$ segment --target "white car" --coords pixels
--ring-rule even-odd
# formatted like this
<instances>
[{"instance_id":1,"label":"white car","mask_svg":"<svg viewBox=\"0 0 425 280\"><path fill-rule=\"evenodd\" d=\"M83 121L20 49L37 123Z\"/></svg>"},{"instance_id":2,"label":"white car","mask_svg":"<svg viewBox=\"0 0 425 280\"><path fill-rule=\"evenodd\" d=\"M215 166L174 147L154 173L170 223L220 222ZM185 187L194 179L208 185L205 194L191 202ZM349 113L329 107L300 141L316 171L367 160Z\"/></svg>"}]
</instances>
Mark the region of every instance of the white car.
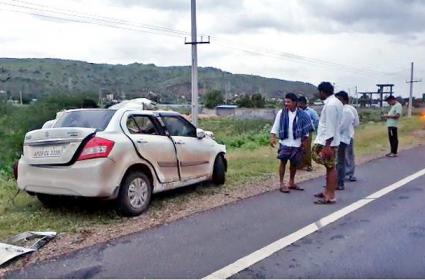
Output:
<instances>
[{"instance_id":1,"label":"white car","mask_svg":"<svg viewBox=\"0 0 425 280\"><path fill-rule=\"evenodd\" d=\"M128 216L138 215L147 209L153 193L159 192L210 180L219 185L225 183L225 173L227 169L227 162L225 157L226 147L217 143L209 133L195 127L178 113L165 111L147 111L124 108L118 110L108 109L81 109L65 111L55 122L52 128L31 131L26 134L23 149L23 154L19 160L17 184L19 189L37 196L41 202L47 206L54 204L62 196L98 197L116 200L119 212Z\"/></svg>"}]
</instances>

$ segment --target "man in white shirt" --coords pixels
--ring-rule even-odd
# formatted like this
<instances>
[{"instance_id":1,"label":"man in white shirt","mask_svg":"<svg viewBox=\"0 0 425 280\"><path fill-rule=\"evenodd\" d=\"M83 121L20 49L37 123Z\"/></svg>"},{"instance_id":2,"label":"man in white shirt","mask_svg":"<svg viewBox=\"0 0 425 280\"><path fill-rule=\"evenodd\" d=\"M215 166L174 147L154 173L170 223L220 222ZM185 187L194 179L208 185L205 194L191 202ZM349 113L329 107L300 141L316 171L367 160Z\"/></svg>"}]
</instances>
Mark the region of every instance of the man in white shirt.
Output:
<instances>
[{"instance_id":1,"label":"man in white shirt","mask_svg":"<svg viewBox=\"0 0 425 280\"><path fill-rule=\"evenodd\" d=\"M348 181L353 182L357 181L357 179L354 175L355 171L355 165L354 144L354 140L355 128L359 126L360 122L358 113L355 107L349 104L345 104L344 107L346 107L351 110L354 116L354 121L352 125L352 131L350 144L348 145L346 149L345 162L345 166L346 176L348 176Z\"/></svg>"},{"instance_id":2,"label":"man in white shirt","mask_svg":"<svg viewBox=\"0 0 425 280\"><path fill-rule=\"evenodd\" d=\"M351 110L348 106L349 99L348 95L344 90L339 92L334 95L344 104L342 121L340 125L340 144L338 148L337 157L337 163L336 167L337 171L337 190L344 190L344 181L346 172L345 168L346 150L351 141L352 137L354 134L354 128L353 124L355 120L355 117Z\"/></svg>"},{"instance_id":3,"label":"man in white shirt","mask_svg":"<svg viewBox=\"0 0 425 280\"><path fill-rule=\"evenodd\" d=\"M297 108L297 96L293 93L288 93L285 97L285 108L279 111L276 116L271 132L270 144L273 148L276 144L276 140L279 136L279 146L277 158L280 160L279 172L280 186L280 191L284 193L289 193L290 189L303 191L304 189L295 184L295 177L297 169L303 158L303 153L309 133L314 130L310 117L302 110ZM284 177L286 166L288 159L290 162L290 178L287 186L284 182Z\"/></svg>"},{"instance_id":4,"label":"man in white shirt","mask_svg":"<svg viewBox=\"0 0 425 280\"><path fill-rule=\"evenodd\" d=\"M334 88L330 82L322 82L318 87L320 97L324 102L324 106L321 112L316 138L312 150L312 156L314 161L325 166L326 170L326 186L325 191L314 195L319 198L315 203L318 204L331 204L336 202L335 197L335 190L337 182L336 163L336 151L340 143L340 132L339 130L343 115L343 104L334 95Z\"/></svg>"}]
</instances>

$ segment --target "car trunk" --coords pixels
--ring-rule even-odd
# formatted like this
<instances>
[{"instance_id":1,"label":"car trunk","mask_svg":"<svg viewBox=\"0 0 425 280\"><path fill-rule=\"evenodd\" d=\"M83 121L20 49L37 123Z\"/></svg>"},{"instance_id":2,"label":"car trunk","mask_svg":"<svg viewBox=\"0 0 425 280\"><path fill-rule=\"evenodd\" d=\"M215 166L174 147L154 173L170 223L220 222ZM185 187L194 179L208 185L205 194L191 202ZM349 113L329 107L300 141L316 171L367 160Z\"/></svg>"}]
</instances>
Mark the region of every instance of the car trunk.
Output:
<instances>
[{"instance_id":1,"label":"car trunk","mask_svg":"<svg viewBox=\"0 0 425 280\"><path fill-rule=\"evenodd\" d=\"M57 128L43 129L31 131L26 134L23 149L23 157L29 164L40 165L65 164L70 163L74 156L79 156L75 154L81 150L79 148L84 140L95 133L96 129L94 128L66 127L62 128Z\"/></svg>"}]
</instances>

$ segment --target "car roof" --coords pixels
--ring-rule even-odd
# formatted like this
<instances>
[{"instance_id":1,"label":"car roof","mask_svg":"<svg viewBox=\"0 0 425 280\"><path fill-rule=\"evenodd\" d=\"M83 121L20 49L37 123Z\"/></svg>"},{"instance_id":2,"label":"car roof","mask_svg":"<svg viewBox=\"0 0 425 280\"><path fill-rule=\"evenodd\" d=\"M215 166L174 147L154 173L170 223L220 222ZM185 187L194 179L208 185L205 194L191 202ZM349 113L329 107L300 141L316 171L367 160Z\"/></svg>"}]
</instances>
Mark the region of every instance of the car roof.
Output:
<instances>
[{"instance_id":1,"label":"car roof","mask_svg":"<svg viewBox=\"0 0 425 280\"><path fill-rule=\"evenodd\" d=\"M125 108L116 109L102 108L80 108L64 110L63 112L67 112L84 111L114 111L131 112L135 112L150 115L156 115L160 114L169 115L182 115L179 113L174 111L160 110L142 110L127 108L123 107Z\"/></svg>"}]
</instances>

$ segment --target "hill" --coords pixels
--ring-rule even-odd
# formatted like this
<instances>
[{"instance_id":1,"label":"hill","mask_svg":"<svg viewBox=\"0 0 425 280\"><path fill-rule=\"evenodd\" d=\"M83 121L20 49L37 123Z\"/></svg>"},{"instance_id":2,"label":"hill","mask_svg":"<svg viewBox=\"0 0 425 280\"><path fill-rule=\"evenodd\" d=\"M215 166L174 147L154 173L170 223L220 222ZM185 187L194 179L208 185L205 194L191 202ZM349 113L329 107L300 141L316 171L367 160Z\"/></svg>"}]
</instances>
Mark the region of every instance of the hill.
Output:
<instances>
[{"instance_id":1,"label":"hill","mask_svg":"<svg viewBox=\"0 0 425 280\"><path fill-rule=\"evenodd\" d=\"M156 99L161 102L183 102L190 99L191 93L191 68L187 66L180 66L160 67L153 64L146 64L136 63L125 65L97 64L79 61L56 59L28 59L0 58L0 89L7 92L9 96L16 98L21 90L24 97L28 99L58 93L78 93L107 94L111 93L117 96L129 98L140 97L148 97ZM248 94L260 93L268 98L282 98L283 94L289 92L300 93L311 97L316 91L316 87L311 84L297 81L290 81L268 78L252 75L234 74L210 67L199 67L199 87L200 95L211 89L217 89L226 93L227 98Z\"/></svg>"}]
</instances>

